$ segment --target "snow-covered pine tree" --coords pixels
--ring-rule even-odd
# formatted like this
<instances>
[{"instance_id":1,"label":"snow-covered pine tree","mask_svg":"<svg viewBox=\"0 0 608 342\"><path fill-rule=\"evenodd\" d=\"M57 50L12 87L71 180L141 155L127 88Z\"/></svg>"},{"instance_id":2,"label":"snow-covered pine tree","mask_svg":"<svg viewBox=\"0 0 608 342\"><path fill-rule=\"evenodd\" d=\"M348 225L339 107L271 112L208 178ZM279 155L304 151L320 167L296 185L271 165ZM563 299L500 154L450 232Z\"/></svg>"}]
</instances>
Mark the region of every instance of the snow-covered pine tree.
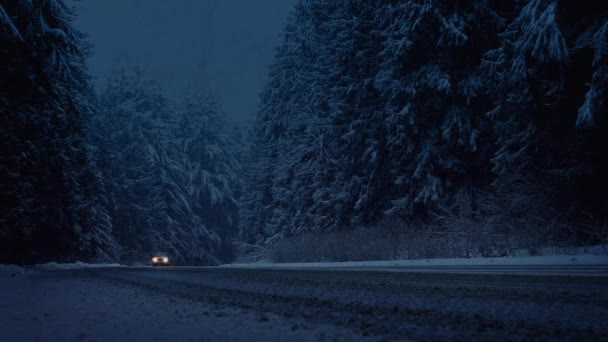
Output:
<instances>
[{"instance_id":1,"label":"snow-covered pine tree","mask_svg":"<svg viewBox=\"0 0 608 342\"><path fill-rule=\"evenodd\" d=\"M140 70L118 69L109 79L106 88L100 97L100 108L92 124L97 139L92 142L99 151L96 162L104 178L105 193L107 197L108 208L114 227L114 234L121 247L121 259L126 261L145 257L159 248L158 243L161 227L151 224L152 218L156 215L153 188L152 184L156 181L154 151L151 144L155 140L153 114L163 110L164 100L158 88L153 83L144 81Z\"/></svg>"},{"instance_id":2,"label":"snow-covered pine tree","mask_svg":"<svg viewBox=\"0 0 608 342\"><path fill-rule=\"evenodd\" d=\"M566 42L558 25L558 1L542 0L525 1L517 16L500 36L501 44L499 48L488 52L485 58L484 65L489 75L489 88L496 99L495 107L489 116L493 119L497 140L497 151L493 160L495 173L523 173L547 166L548 157L547 153L559 137L542 136L552 125L565 119L559 115L560 96L564 89L565 68L570 59Z\"/></svg>"},{"instance_id":3,"label":"snow-covered pine tree","mask_svg":"<svg viewBox=\"0 0 608 342\"><path fill-rule=\"evenodd\" d=\"M140 68L119 68L110 78L106 89L101 96L99 115L93 120L97 137L94 144L99 152L97 162L104 177L109 211L114 227L116 239L121 248L121 260L143 260L156 251L168 252L177 263L211 264L233 260L231 238L236 234L238 218L238 198L240 194L239 163L235 155L233 135L224 122L223 113L216 99L208 92L190 90L175 104L167 101L158 85L147 79Z\"/></svg>"},{"instance_id":4,"label":"snow-covered pine tree","mask_svg":"<svg viewBox=\"0 0 608 342\"><path fill-rule=\"evenodd\" d=\"M603 175L608 171L605 155L607 118L606 93L606 44L608 5L596 2L578 3L555 0L519 1L514 9L515 16L500 37L501 42L498 48L487 53L483 65L488 82L487 87L495 102L491 112L497 148L493 161L494 171L500 179L515 173L545 183L553 192L547 194L546 204L559 207L561 212L580 216L582 211L588 211L590 216L604 215L608 204L603 193L608 190L608 183Z\"/></svg>"},{"instance_id":5,"label":"snow-covered pine tree","mask_svg":"<svg viewBox=\"0 0 608 342\"><path fill-rule=\"evenodd\" d=\"M253 131L253 144L243 207L243 234L250 243L271 242L310 230L345 229L372 223L387 215L423 218L453 201L457 194L487 190L497 175L541 177L544 173L579 174L575 187L563 190L563 200L573 196L573 189L585 179L603 183L597 175L606 168L595 145L608 145L600 132L605 125L605 52L606 24L605 5L576 5L556 0L450 2L430 0L392 1L300 0L290 18L264 90ZM476 196L464 196L475 202Z\"/></svg>"},{"instance_id":6,"label":"snow-covered pine tree","mask_svg":"<svg viewBox=\"0 0 608 342\"><path fill-rule=\"evenodd\" d=\"M585 101L578 111L577 124L580 127L590 127L597 121L606 120L603 118L596 117L607 110L608 102L608 19L601 20L600 16L590 24L588 29L579 37L576 43L577 47L576 50L581 50L585 48L591 48L593 51L593 60L591 64L594 70L588 90L585 95Z\"/></svg>"},{"instance_id":7,"label":"snow-covered pine tree","mask_svg":"<svg viewBox=\"0 0 608 342\"><path fill-rule=\"evenodd\" d=\"M558 166L554 168L560 176L559 183L563 192L559 209L568 208L578 217L582 211L597 221L608 220L608 199L605 195L608 191L608 161L605 156L608 151L608 90L608 4L599 2L576 3L560 0L560 21L571 55L571 62L568 66L566 97L565 105L561 107L567 119L565 121L569 134L559 134L569 138L561 141L560 149L567 152ZM587 236L584 231L580 236ZM573 128L573 120L577 128ZM566 190L562 185L567 185Z\"/></svg>"},{"instance_id":8,"label":"snow-covered pine tree","mask_svg":"<svg viewBox=\"0 0 608 342\"><path fill-rule=\"evenodd\" d=\"M389 192L387 188L389 184L387 155L385 147L386 137L382 129L384 112L382 98L373 84L378 61L378 54L381 48L377 36L377 24L374 17L380 3L374 1L342 1L326 24L326 46L324 59L330 60L333 65L328 70L327 82L330 95L327 101L329 109L329 128L326 134L329 141L333 141L328 150L338 167L336 178L331 190L333 194L331 200L336 208L335 217L333 224L335 228L351 227L371 223L382 215L384 202Z\"/></svg>"},{"instance_id":9,"label":"snow-covered pine tree","mask_svg":"<svg viewBox=\"0 0 608 342\"><path fill-rule=\"evenodd\" d=\"M178 111L178 117L176 130L173 135L177 145L177 149L181 156L181 166L187 178L185 185L188 200L191 204L191 210L202 227L219 239L218 244L212 250L213 255L223 262L232 261L232 240L238 231L238 213L241 184L240 174L241 168L239 157L240 142L238 128L230 127L225 120L225 115L215 95L210 91L191 89L185 93Z\"/></svg>"},{"instance_id":10,"label":"snow-covered pine tree","mask_svg":"<svg viewBox=\"0 0 608 342\"><path fill-rule=\"evenodd\" d=\"M283 41L279 47L269 73L269 81L262 94L254 127L250 158L246 166L247 174L243 208L242 229L244 238L251 244L268 240L275 241L284 237L293 235L312 226L323 227L321 222L313 223L319 216L316 212L319 206L313 200L316 191L325 191L326 184L318 184L319 174L327 170L319 166L323 137L322 129L325 121L322 108L324 95L320 62L321 45L325 43L317 31L324 15L331 13L331 1L302 1L297 4L284 33Z\"/></svg>"},{"instance_id":11,"label":"snow-covered pine tree","mask_svg":"<svg viewBox=\"0 0 608 342\"><path fill-rule=\"evenodd\" d=\"M490 1L484 1L448 3L441 1L395 1L386 3L377 13L382 50L379 56L380 66L374 83L385 100L386 115L383 122L387 137L387 148L391 165L391 176L394 187L392 204L387 208L389 214L412 215L421 214L415 209L434 209L440 201L448 199L460 189L475 186L482 186L489 181L488 163L489 127L484 114L488 104L484 97L479 66L482 54L496 42L494 38L503 21L490 6Z\"/></svg>"},{"instance_id":12,"label":"snow-covered pine tree","mask_svg":"<svg viewBox=\"0 0 608 342\"><path fill-rule=\"evenodd\" d=\"M271 79L262 97L257 126L254 130L258 165L255 169L265 173L256 175L251 182L259 190L250 192L258 209L254 210L245 205L248 220L243 228L266 237L268 242L308 230L341 229L373 223L386 213L412 214L413 205L430 206L441 199L443 187L452 191L462 184L483 183L488 177L487 150L478 149L478 143L487 138L483 106L485 102L480 96L479 58L493 40L485 37L486 32L496 32L502 21L484 2L455 7L438 1L379 2L373 1L336 1L310 0L299 2L286 31L286 40L279 50L271 71Z\"/></svg>"},{"instance_id":13,"label":"snow-covered pine tree","mask_svg":"<svg viewBox=\"0 0 608 342\"><path fill-rule=\"evenodd\" d=\"M96 176L89 161L85 143L86 120L91 111L91 87L84 62L89 49L81 34L71 27L72 13L61 0L36 1L7 1L0 4L0 43L3 47L0 58L2 77L0 81L0 98L2 149L2 208L1 259L12 262L32 262L50 260L74 260L78 258L94 259L112 257L113 244L110 225L104 212L98 204L95 190Z\"/></svg>"}]
</instances>

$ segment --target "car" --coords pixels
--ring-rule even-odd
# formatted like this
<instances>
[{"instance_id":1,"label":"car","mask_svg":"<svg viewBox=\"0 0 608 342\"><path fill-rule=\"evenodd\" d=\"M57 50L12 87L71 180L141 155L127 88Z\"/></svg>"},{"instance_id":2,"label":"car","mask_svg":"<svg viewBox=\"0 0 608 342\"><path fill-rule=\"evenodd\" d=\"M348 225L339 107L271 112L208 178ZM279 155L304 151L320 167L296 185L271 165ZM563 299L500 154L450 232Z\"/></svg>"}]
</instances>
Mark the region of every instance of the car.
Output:
<instances>
[{"instance_id":1,"label":"car","mask_svg":"<svg viewBox=\"0 0 608 342\"><path fill-rule=\"evenodd\" d=\"M165 254L159 253L155 254L154 255L151 259L152 266L166 266L170 265L170 261L169 257Z\"/></svg>"}]
</instances>

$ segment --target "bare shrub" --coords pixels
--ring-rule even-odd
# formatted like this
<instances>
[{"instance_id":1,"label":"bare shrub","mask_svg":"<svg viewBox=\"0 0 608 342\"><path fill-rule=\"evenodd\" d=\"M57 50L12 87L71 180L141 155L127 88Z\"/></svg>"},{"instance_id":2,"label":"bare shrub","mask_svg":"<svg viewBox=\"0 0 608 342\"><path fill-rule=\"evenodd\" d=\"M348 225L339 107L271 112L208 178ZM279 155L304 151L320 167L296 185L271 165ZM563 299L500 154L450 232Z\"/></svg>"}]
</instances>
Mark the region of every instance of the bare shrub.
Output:
<instances>
[{"instance_id":1,"label":"bare shrub","mask_svg":"<svg viewBox=\"0 0 608 342\"><path fill-rule=\"evenodd\" d=\"M597 244L601 245L605 250L608 246L608 223L588 222L590 223L584 223L582 229L583 233L587 236L584 246L586 248L592 245Z\"/></svg>"},{"instance_id":2,"label":"bare shrub","mask_svg":"<svg viewBox=\"0 0 608 342\"><path fill-rule=\"evenodd\" d=\"M347 232L307 233L281 241L273 246L271 254L271 260L275 262L311 262L334 261L349 261L380 260L392 258L386 247L387 240L382 235L380 231L367 228L362 228Z\"/></svg>"},{"instance_id":3,"label":"bare shrub","mask_svg":"<svg viewBox=\"0 0 608 342\"><path fill-rule=\"evenodd\" d=\"M235 241L233 244L233 248L237 257L237 262L255 262L269 259L270 250L263 246L255 244L251 244L241 241Z\"/></svg>"},{"instance_id":4,"label":"bare shrub","mask_svg":"<svg viewBox=\"0 0 608 342\"><path fill-rule=\"evenodd\" d=\"M527 249L531 255L538 254L542 247L558 245L568 243L572 244L575 240L573 226L569 224L566 215L557 211L551 203L554 196L551 186L544 184L540 180L512 175L500 177L494 184L494 190L481 196L479 202L481 216L487 225L486 230L494 232L496 237L506 242L509 248Z\"/></svg>"},{"instance_id":5,"label":"bare shrub","mask_svg":"<svg viewBox=\"0 0 608 342\"><path fill-rule=\"evenodd\" d=\"M284 240L273 246L270 259L277 262L347 261L471 257L494 257L518 255L540 255L553 248L562 251L573 246L578 229L567 220L566 216L553 209L550 202L551 189L536 180L513 176L499 178L491 191L473 193L461 190L441 204L432 219L425 222L410 222L402 220L384 220L370 227L341 232L311 233ZM588 239L587 244L608 244L608 224L585 224L583 231Z\"/></svg>"}]
</instances>

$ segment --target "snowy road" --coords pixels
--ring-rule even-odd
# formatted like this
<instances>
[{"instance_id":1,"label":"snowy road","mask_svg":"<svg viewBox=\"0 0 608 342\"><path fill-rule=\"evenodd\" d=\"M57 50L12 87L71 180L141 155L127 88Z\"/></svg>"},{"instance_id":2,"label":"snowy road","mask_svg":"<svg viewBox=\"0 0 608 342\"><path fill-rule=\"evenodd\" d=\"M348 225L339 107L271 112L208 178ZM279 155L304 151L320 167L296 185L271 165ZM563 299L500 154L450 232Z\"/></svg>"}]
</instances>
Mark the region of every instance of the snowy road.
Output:
<instances>
[{"instance_id":1,"label":"snowy road","mask_svg":"<svg viewBox=\"0 0 608 342\"><path fill-rule=\"evenodd\" d=\"M608 277L595 276L590 273L606 273L600 266L588 266L583 276L447 273L443 270L411 269L406 272L337 269L310 270L219 268L147 268L115 267L67 270L41 270L0 276L0 331L4 341L174 341L323 340L442 340L448 338L463 340L475 339L498 340L511 339L608 340Z\"/></svg>"}]
</instances>

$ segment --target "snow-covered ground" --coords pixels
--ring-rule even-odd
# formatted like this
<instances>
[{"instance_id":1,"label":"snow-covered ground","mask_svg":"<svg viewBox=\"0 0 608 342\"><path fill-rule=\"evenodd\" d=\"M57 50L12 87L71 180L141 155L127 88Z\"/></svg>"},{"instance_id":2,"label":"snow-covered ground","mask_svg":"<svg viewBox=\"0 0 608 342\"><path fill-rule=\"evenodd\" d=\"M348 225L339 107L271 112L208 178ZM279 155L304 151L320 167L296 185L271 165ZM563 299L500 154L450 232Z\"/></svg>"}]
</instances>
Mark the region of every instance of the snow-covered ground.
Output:
<instances>
[{"instance_id":1,"label":"snow-covered ground","mask_svg":"<svg viewBox=\"0 0 608 342\"><path fill-rule=\"evenodd\" d=\"M74 263L63 263L51 262L43 264L33 265L32 268L35 269L45 270L74 269L90 268L109 267L124 267L126 266L116 263L85 263L78 261Z\"/></svg>"},{"instance_id":2,"label":"snow-covered ground","mask_svg":"<svg viewBox=\"0 0 608 342\"><path fill-rule=\"evenodd\" d=\"M327 324L311 325L299 319L288 319L276 314L216 304L207 300L199 300L200 294L194 290L189 298L173 293L171 284L162 289L151 288L158 281L152 280L144 287L116 281L110 278L99 277L92 273L98 270L113 271L128 270L128 267L116 267L112 264L92 265L82 263L68 264L51 263L27 268L11 265L0 265L0 342L59 341L163 341L249 341L253 340L270 341L313 341L327 339L331 340L356 341L358 336L349 330ZM154 273L159 269L149 269Z\"/></svg>"},{"instance_id":3,"label":"snow-covered ground","mask_svg":"<svg viewBox=\"0 0 608 342\"><path fill-rule=\"evenodd\" d=\"M17 276L22 275L25 273L25 269L22 267L14 265L6 265L0 264L0 277L13 277Z\"/></svg>"},{"instance_id":4,"label":"snow-covered ground","mask_svg":"<svg viewBox=\"0 0 608 342\"><path fill-rule=\"evenodd\" d=\"M541 266L598 265L608 265L608 255L590 254L586 255L564 255L542 256L508 257L484 258L464 258L442 259L399 260L377 261L337 262L295 263L264 263L232 264L222 265L221 267L229 268L233 267L240 268L328 268L355 267L377 267L438 266L485 266L483 265Z\"/></svg>"},{"instance_id":5,"label":"snow-covered ground","mask_svg":"<svg viewBox=\"0 0 608 342\"><path fill-rule=\"evenodd\" d=\"M83 264L51 268L0 266L0 341L244 341L261 340L265 341L490 340L606 340L608 336L608 290L608 278L518 276L376 272L336 272L329 270L246 269L207 267L117 267L110 265L95 267Z\"/></svg>"}]
</instances>

